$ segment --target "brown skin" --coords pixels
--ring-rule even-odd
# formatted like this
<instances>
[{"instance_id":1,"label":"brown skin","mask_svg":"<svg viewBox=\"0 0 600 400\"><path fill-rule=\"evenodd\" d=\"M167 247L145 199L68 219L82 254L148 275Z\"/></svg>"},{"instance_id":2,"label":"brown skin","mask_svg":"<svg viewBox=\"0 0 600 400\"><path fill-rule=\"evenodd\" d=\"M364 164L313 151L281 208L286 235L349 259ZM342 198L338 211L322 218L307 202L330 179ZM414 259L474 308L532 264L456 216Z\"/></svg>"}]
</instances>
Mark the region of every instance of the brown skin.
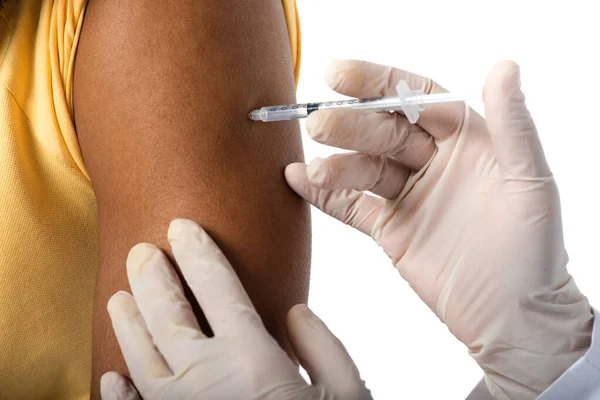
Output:
<instances>
[{"instance_id":1,"label":"brown skin","mask_svg":"<svg viewBox=\"0 0 600 400\"><path fill-rule=\"evenodd\" d=\"M155 244L166 253L176 266L166 238L169 222L176 218L190 218L201 224L222 248L236 270L268 329L288 351L284 328L285 316L290 306L307 301L310 249L309 208L284 184L283 169L289 163L303 160L298 124L293 122L267 124L248 121L247 112L262 105L294 102L295 89L287 29L280 0L187 0L159 2L146 0L90 0L76 57L74 89L75 120L80 143L97 198L100 229L100 256L93 317L93 361L92 398L99 398L99 379L104 372L111 370L127 373L106 309L108 298L119 290L129 290L124 263L130 248L141 241ZM207 326L194 300L197 316Z\"/></svg>"}]
</instances>

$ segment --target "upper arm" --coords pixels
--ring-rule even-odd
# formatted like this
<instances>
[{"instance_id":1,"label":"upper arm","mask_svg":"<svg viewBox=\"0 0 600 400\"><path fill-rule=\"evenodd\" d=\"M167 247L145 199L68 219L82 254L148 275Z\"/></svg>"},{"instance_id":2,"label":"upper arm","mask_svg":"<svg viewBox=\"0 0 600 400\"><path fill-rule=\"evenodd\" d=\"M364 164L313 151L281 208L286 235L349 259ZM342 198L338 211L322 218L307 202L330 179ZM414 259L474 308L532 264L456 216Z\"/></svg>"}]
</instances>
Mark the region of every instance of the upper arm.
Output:
<instances>
[{"instance_id":1,"label":"upper arm","mask_svg":"<svg viewBox=\"0 0 600 400\"><path fill-rule=\"evenodd\" d=\"M101 372L109 368L122 370L122 359L111 330L106 308L107 299L116 291L128 288L125 270L125 259L130 248L138 242L152 242L171 256L166 236L169 223L174 218L189 218L197 221L211 234L229 257L268 328L280 341L284 341L283 323L289 306L307 300L309 256L309 216L307 207L286 186L283 176L284 165L302 159L298 124L291 122L269 124L249 122L247 116L249 110L263 105L293 102L295 89L287 29L280 0L251 1L187 0L174 2L91 0L87 10L75 63L74 96L75 118L79 141L97 199L100 231L100 258L94 310L94 392Z\"/></svg>"}]
</instances>

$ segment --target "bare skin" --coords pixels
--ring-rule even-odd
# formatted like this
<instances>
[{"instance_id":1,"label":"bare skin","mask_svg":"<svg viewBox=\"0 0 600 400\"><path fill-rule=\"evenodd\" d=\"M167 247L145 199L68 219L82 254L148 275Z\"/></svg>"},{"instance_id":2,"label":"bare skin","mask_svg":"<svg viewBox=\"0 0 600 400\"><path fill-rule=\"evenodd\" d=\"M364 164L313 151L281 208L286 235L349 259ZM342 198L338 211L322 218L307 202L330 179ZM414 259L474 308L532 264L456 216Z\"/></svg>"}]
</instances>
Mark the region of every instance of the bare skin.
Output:
<instances>
[{"instance_id":1,"label":"bare skin","mask_svg":"<svg viewBox=\"0 0 600 400\"><path fill-rule=\"evenodd\" d=\"M280 0L251 1L185 0L177 2L90 0L76 57L74 91L75 120L81 147L97 198L100 232L100 256L93 317L93 355L92 398L99 398L99 379L104 372L112 370L127 374L126 368L111 327L106 308L109 297L119 290L129 290L124 263L130 248L140 242L152 243L164 250L175 265L166 236L169 223L176 218L190 218L201 224L228 256L268 329L285 348L289 349L284 330L285 316L290 306L307 301L310 251L310 224L308 207L284 184L283 169L289 163L303 160L298 124L291 122L267 124L249 122L247 112L264 104L293 103L295 90L287 29ZM196 314L206 328L206 323L194 300Z\"/></svg>"}]
</instances>

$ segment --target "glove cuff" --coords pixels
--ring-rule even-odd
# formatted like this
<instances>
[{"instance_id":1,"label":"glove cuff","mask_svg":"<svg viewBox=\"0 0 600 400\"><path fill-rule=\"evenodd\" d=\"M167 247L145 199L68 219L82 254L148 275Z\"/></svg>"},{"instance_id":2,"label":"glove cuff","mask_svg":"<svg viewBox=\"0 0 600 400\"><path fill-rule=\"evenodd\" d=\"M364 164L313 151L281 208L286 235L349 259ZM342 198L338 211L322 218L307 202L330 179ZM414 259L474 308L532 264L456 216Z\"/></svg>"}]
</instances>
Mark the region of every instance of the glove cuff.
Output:
<instances>
[{"instance_id":1,"label":"glove cuff","mask_svg":"<svg viewBox=\"0 0 600 400\"><path fill-rule=\"evenodd\" d=\"M506 314L507 318L495 326L497 334L490 329L480 341L483 345L471 350L471 355L486 373L485 381L491 394L497 399L535 399L568 369L574 363L583 356L590 346L593 327L593 312L586 297L580 293L572 278L569 276L569 281L559 289L548 293L538 293L520 301L516 310Z\"/></svg>"}]
</instances>

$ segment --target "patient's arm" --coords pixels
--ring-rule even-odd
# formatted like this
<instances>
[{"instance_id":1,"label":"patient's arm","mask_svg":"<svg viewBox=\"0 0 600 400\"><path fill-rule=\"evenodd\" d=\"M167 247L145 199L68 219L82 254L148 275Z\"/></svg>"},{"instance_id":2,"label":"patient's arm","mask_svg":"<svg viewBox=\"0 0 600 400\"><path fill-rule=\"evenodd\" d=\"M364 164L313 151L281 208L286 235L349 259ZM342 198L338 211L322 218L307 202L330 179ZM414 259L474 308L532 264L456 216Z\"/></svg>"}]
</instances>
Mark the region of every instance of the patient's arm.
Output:
<instances>
[{"instance_id":1,"label":"patient's arm","mask_svg":"<svg viewBox=\"0 0 600 400\"><path fill-rule=\"evenodd\" d=\"M107 370L126 371L106 310L107 299L118 290L129 290L126 278L125 261L130 248L138 242L150 242L160 247L173 259L166 237L169 221L179 217L192 219L204 226L229 257L270 332L287 348L284 330L285 313L293 305L307 300L310 246L308 208L286 185L283 176L284 165L303 159L298 125L292 122L266 124L248 121L247 114L250 109L263 105L293 102L295 90L287 29L280 0L185 0L160 2L147 0L90 0L76 59L74 90L75 120L80 143L97 198L100 228L100 259L95 299L93 327L93 396L98 396L98 378Z\"/></svg>"}]
</instances>

